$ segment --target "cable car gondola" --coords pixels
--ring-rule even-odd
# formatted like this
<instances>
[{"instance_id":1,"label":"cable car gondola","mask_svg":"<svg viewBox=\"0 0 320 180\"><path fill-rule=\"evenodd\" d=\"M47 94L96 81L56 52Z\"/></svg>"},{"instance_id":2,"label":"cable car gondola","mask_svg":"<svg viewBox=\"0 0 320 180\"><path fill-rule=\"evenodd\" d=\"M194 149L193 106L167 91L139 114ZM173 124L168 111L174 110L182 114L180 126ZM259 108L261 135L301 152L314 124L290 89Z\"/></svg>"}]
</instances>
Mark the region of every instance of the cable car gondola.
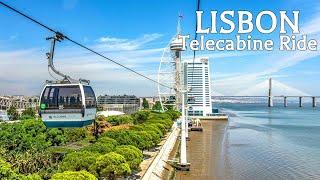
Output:
<instances>
[{"instance_id":1,"label":"cable car gondola","mask_svg":"<svg viewBox=\"0 0 320 180\"><path fill-rule=\"evenodd\" d=\"M89 84L89 81L80 79L79 80L75 80L64 74L56 70L53 64L53 58L54 52L55 42L63 40L64 35L58 33L53 37L47 39L52 39L51 52L47 54L48 58L48 68L52 70L56 74L62 77L62 80L52 81L47 81L45 86L40 96L40 107L39 114L43 121L46 127L51 128L66 128L83 127L92 124L95 118L96 114L96 99L95 94L92 88Z\"/></svg>"},{"instance_id":2,"label":"cable car gondola","mask_svg":"<svg viewBox=\"0 0 320 180\"><path fill-rule=\"evenodd\" d=\"M77 84L47 84L43 90L41 95L40 106L40 115L44 123L48 127L81 127L86 126L92 124L96 114L96 100L94 92L90 86L79 83Z\"/></svg>"}]
</instances>

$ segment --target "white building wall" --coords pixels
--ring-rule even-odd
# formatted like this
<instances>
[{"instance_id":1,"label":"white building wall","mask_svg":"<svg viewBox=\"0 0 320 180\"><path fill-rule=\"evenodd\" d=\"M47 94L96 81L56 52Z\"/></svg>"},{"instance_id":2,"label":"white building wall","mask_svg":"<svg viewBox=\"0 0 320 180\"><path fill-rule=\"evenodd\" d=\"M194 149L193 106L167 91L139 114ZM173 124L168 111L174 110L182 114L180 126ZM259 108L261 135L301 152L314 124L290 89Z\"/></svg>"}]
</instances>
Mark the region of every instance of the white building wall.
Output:
<instances>
[{"instance_id":1,"label":"white building wall","mask_svg":"<svg viewBox=\"0 0 320 180\"><path fill-rule=\"evenodd\" d=\"M187 93L188 99L192 99L192 97L193 97L195 101L193 103L192 101L188 102L189 108L190 106L188 113L191 117L192 115L197 116L205 116L212 113L211 94L211 88L210 71L209 62L208 58L196 58L193 64L193 60L188 60L184 62L184 70L185 82L187 82L187 86L191 90Z\"/></svg>"}]
</instances>

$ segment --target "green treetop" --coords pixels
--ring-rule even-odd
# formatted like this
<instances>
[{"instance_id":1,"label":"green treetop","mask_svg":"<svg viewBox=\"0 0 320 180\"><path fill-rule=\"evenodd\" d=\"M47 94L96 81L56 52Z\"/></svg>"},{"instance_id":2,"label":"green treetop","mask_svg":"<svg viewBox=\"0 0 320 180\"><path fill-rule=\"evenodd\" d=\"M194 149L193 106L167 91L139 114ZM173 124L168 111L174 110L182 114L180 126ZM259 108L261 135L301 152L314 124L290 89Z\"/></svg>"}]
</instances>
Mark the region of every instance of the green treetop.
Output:
<instances>
[{"instance_id":1,"label":"green treetop","mask_svg":"<svg viewBox=\"0 0 320 180\"><path fill-rule=\"evenodd\" d=\"M143 98L143 102L142 105L144 109L149 109L149 104L147 100L145 99L147 98Z\"/></svg>"}]
</instances>

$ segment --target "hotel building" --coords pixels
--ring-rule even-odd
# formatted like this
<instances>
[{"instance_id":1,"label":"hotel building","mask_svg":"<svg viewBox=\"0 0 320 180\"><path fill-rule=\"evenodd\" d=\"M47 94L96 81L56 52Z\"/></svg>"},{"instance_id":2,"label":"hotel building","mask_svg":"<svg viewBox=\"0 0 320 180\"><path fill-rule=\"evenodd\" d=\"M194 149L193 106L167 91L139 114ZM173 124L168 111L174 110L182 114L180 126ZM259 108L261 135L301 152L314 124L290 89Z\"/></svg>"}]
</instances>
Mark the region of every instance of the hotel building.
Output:
<instances>
[{"instance_id":1,"label":"hotel building","mask_svg":"<svg viewBox=\"0 0 320 180\"><path fill-rule=\"evenodd\" d=\"M210 70L209 63L209 59L205 57L200 58L196 58L193 62L193 59L184 62L184 83L188 86L189 92L187 93L188 109L188 116L207 116L208 114L212 114L211 91Z\"/></svg>"}]
</instances>

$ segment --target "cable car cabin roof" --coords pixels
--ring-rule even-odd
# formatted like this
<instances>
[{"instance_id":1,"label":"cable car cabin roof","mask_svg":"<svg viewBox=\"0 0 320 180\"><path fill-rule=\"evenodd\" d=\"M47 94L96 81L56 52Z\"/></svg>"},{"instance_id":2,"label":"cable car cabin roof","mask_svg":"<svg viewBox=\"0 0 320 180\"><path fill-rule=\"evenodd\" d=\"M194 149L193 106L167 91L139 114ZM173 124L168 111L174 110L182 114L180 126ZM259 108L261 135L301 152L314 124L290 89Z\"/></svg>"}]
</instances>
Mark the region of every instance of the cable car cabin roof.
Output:
<instances>
[{"instance_id":1,"label":"cable car cabin roof","mask_svg":"<svg viewBox=\"0 0 320 180\"><path fill-rule=\"evenodd\" d=\"M88 84L78 83L55 83L51 82L53 83L48 83L44 86L46 87L47 86L88 86L92 87Z\"/></svg>"},{"instance_id":2,"label":"cable car cabin roof","mask_svg":"<svg viewBox=\"0 0 320 180\"><path fill-rule=\"evenodd\" d=\"M40 109L39 113L44 123L48 128L67 127L71 128L76 127L82 127L91 124L95 118L96 112L96 98L93 90L90 85L85 85L78 83L80 84L47 84L44 88L41 94L40 101Z\"/></svg>"}]
</instances>

